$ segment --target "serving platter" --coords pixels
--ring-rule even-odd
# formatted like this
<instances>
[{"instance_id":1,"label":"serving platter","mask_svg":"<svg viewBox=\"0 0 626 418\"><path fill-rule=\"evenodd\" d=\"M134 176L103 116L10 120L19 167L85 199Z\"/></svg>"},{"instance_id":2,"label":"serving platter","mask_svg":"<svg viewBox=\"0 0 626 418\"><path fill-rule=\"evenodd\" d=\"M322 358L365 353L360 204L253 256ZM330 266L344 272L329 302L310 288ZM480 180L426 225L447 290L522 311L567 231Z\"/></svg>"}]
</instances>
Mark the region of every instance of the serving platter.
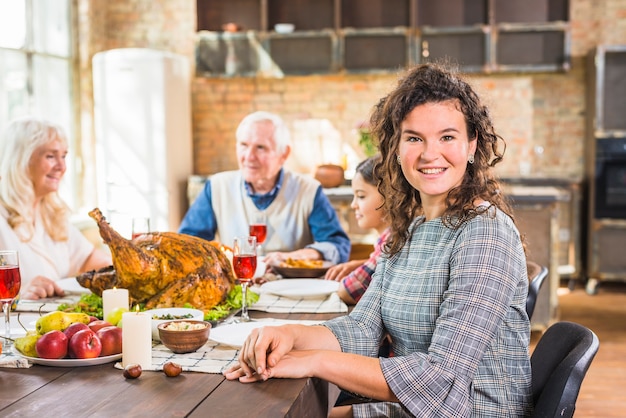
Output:
<instances>
[{"instance_id":1,"label":"serving platter","mask_svg":"<svg viewBox=\"0 0 626 418\"><path fill-rule=\"evenodd\" d=\"M310 299L325 298L338 290L340 283L332 280L314 279L291 279L289 280L278 280L265 283L260 287L261 291L288 298L295 299Z\"/></svg>"},{"instance_id":2,"label":"serving platter","mask_svg":"<svg viewBox=\"0 0 626 418\"><path fill-rule=\"evenodd\" d=\"M122 358L122 353L118 354L88 359L46 359L27 356L23 354L13 346L12 349L12 353L29 361L34 364L57 367L78 367L99 365L116 361Z\"/></svg>"},{"instance_id":3,"label":"serving platter","mask_svg":"<svg viewBox=\"0 0 626 418\"><path fill-rule=\"evenodd\" d=\"M310 268L294 267L290 267L273 264L271 266L274 271L280 275L285 278L317 278L322 277L331 266L334 264L328 261L323 261L322 267Z\"/></svg>"}]
</instances>

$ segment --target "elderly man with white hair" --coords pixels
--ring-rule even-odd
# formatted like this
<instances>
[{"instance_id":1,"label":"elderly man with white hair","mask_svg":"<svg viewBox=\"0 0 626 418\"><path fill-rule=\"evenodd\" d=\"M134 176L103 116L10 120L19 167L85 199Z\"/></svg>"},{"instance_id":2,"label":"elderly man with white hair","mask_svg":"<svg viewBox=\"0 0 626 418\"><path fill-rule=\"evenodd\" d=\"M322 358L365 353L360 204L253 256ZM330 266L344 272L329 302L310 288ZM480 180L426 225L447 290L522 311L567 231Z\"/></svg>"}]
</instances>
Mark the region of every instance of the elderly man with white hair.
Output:
<instances>
[{"instance_id":1,"label":"elderly man with white hair","mask_svg":"<svg viewBox=\"0 0 626 418\"><path fill-rule=\"evenodd\" d=\"M248 235L249 222L261 211L266 215L267 237L263 244L266 264L273 264L288 259L319 259L337 263L348 261L350 245L349 238L341 226L336 213L319 182L311 177L286 170L283 166L291 151L289 131L280 117L270 112L258 111L245 116L236 130L236 151L239 169L220 173L211 176L183 219L178 232L200 237L209 240L217 240L226 245L231 245L235 236Z\"/></svg>"}]
</instances>

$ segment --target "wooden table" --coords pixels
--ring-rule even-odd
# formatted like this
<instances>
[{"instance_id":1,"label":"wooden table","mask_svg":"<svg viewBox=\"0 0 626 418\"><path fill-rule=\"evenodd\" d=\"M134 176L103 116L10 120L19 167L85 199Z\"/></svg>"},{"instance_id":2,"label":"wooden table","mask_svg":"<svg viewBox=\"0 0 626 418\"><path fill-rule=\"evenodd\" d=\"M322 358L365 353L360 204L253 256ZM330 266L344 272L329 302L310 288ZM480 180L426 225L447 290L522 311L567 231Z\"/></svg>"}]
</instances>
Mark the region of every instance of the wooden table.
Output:
<instances>
[{"instance_id":1,"label":"wooden table","mask_svg":"<svg viewBox=\"0 0 626 418\"><path fill-rule=\"evenodd\" d=\"M227 380L220 374L186 372L175 378L167 378L163 372L145 371L137 380L126 380L122 375L122 371L113 367L113 363L98 366L63 368L35 365L28 369L0 368L0 417L40 417L51 416L74 417L235 417L326 417L339 392L338 387L318 379L271 379L265 382L246 384ZM252 317L271 317L275 318L324 320L337 316L337 314L268 314L260 312L250 312Z\"/></svg>"}]
</instances>

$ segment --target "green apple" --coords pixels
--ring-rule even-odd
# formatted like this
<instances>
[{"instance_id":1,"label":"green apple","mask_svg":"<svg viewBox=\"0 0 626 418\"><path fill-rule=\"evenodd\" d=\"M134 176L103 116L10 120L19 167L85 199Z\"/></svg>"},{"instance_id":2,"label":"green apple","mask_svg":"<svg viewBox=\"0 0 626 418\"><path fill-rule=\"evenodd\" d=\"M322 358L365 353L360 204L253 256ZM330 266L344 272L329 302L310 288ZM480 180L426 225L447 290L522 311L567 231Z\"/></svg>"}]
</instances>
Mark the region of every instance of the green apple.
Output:
<instances>
[{"instance_id":1,"label":"green apple","mask_svg":"<svg viewBox=\"0 0 626 418\"><path fill-rule=\"evenodd\" d=\"M118 326L119 325L117 324L121 322L123 313L130 311L126 308L120 307L118 307L113 309L108 313L106 318L104 319L112 325Z\"/></svg>"}]
</instances>

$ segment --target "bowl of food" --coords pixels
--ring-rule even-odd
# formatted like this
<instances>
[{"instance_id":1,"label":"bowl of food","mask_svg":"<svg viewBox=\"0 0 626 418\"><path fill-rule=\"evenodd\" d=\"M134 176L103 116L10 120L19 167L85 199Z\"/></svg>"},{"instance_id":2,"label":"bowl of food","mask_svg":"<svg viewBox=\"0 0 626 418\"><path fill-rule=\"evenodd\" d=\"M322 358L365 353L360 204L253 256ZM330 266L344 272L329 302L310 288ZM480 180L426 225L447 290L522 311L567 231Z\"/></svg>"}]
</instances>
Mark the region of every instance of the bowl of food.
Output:
<instances>
[{"instance_id":1,"label":"bowl of food","mask_svg":"<svg viewBox=\"0 0 626 418\"><path fill-rule=\"evenodd\" d=\"M295 259L290 258L278 264L272 264L272 269L284 278L317 278L322 277L333 264L329 261L317 260Z\"/></svg>"},{"instance_id":2,"label":"bowl of food","mask_svg":"<svg viewBox=\"0 0 626 418\"><path fill-rule=\"evenodd\" d=\"M211 325L208 321L184 320L175 320L159 324L158 327L159 336L162 343L164 345L173 352L178 354L194 352L204 345L208 341Z\"/></svg>"},{"instance_id":3,"label":"bowl of food","mask_svg":"<svg viewBox=\"0 0 626 418\"><path fill-rule=\"evenodd\" d=\"M146 313L151 316L152 334L153 340L160 341L158 325L175 320L193 320L200 321L204 320L204 312L200 310L188 308L159 308L155 309L147 310Z\"/></svg>"}]
</instances>

